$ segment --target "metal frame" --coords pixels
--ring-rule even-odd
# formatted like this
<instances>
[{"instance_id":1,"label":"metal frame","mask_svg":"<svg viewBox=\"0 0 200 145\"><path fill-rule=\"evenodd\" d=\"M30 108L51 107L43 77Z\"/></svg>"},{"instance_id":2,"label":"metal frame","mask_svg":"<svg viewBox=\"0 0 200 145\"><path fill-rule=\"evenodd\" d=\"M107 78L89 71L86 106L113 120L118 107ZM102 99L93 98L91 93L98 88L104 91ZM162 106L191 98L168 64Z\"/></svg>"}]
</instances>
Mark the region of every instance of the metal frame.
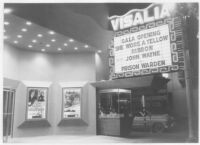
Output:
<instances>
[{"instance_id":1,"label":"metal frame","mask_svg":"<svg viewBox=\"0 0 200 145\"><path fill-rule=\"evenodd\" d=\"M47 120L48 108L48 96L49 92L48 94L49 88L47 87L27 87L26 103L26 108L25 119L26 121L30 121L31 120L31 121L36 120L34 121L41 120ZM46 108L45 113L45 118L37 118L33 119L28 119L28 101L29 95L28 90L32 88L40 89L38 88L43 89L47 89L46 103L46 107L44 108Z\"/></svg>"},{"instance_id":2,"label":"metal frame","mask_svg":"<svg viewBox=\"0 0 200 145\"><path fill-rule=\"evenodd\" d=\"M83 118L82 117L82 98L83 94L82 96L83 90L82 89L84 88L80 87L63 87L62 90L62 99L61 114L61 119L64 120L79 119ZM64 89L80 89L80 117L69 118L65 118L63 117L64 113L64 91L63 93Z\"/></svg>"}]
</instances>

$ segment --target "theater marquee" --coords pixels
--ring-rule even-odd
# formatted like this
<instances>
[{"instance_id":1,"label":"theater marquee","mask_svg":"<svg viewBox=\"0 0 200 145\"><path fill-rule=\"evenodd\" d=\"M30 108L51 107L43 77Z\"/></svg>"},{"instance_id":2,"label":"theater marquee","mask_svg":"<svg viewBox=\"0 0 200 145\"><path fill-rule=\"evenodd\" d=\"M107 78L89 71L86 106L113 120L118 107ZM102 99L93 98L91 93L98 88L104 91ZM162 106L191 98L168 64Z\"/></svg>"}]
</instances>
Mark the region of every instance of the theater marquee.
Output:
<instances>
[{"instance_id":1,"label":"theater marquee","mask_svg":"<svg viewBox=\"0 0 200 145\"><path fill-rule=\"evenodd\" d=\"M156 73L176 71L183 68L184 64L183 61L182 30L181 19L178 17L171 17L170 13L164 5L159 4L155 4L150 6L144 10L133 10L129 12L123 16L115 16L111 17L111 23L115 32L113 40L109 48L109 58L110 74L110 78L113 79L146 75ZM149 11L153 11L154 15L150 16Z\"/></svg>"}]
</instances>

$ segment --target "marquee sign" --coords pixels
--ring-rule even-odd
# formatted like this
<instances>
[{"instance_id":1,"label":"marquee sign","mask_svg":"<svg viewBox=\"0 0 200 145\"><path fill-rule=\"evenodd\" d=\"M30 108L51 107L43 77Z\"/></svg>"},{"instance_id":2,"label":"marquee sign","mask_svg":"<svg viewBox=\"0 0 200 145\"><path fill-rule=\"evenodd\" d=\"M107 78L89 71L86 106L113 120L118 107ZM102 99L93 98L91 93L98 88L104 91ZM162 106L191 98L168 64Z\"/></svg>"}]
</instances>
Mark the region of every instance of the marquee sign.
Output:
<instances>
[{"instance_id":1,"label":"marquee sign","mask_svg":"<svg viewBox=\"0 0 200 145\"><path fill-rule=\"evenodd\" d=\"M114 37L109 48L109 56L110 78L111 79L123 78L130 77L146 75L158 73L177 71L180 69L183 69L184 64L183 55L182 20L178 17L171 17L170 11L164 5L158 4L154 4L143 10L132 10L123 16L114 16L110 17L112 26L114 31Z\"/></svg>"}]
</instances>

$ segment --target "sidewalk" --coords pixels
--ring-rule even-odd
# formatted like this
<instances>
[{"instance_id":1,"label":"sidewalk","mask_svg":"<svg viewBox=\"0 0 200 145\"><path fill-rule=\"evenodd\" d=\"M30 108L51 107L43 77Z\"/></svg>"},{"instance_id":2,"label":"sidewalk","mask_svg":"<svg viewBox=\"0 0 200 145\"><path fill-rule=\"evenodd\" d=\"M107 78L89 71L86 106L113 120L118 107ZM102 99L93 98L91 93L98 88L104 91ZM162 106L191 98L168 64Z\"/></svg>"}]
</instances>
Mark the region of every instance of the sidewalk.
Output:
<instances>
[{"instance_id":1,"label":"sidewalk","mask_svg":"<svg viewBox=\"0 0 200 145\"><path fill-rule=\"evenodd\" d=\"M92 144L111 143L189 143L188 136L188 134L187 123L183 122L184 123L179 123L177 126L170 130L166 131L162 133L153 133L149 131L132 131L129 136L125 138L119 137L108 136L98 135L57 135L47 136L29 137L13 138L8 140L8 143L50 143L55 144L59 143L72 144L86 144L90 143Z\"/></svg>"}]
</instances>

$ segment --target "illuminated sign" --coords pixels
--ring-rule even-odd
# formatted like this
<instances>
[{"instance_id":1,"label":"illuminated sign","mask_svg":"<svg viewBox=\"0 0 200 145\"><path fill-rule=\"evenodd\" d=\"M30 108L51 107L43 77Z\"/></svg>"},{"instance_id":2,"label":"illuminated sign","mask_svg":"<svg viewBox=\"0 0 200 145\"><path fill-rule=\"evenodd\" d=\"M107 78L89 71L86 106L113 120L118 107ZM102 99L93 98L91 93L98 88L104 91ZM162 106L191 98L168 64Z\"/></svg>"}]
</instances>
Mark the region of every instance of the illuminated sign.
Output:
<instances>
[{"instance_id":1,"label":"illuminated sign","mask_svg":"<svg viewBox=\"0 0 200 145\"><path fill-rule=\"evenodd\" d=\"M165 5L159 4L152 4L147 8L143 10L132 10L128 12L122 16L114 16L110 17L114 32L114 37L109 48L109 59L110 75L110 79L124 78L129 77L139 76L157 73L163 73L168 72L177 71L184 68L183 49L182 26L182 22L181 18L177 17L171 17L170 12Z\"/></svg>"},{"instance_id":2,"label":"illuminated sign","mask_svg":"<svg viewBox=\"0 0 200 145\"><path fill-rule=\"evenodd\" d=\"M163 25L158 27L145 30L138 32L120 36L114 38L114 43L115 69L115 73L121 73L129 71L136 71L140 70L145 69L160 67L172 65L171 53L170 46L170 38L168 25Z\"/></svg>"},{"instance_id":3,"label":"illuminated sign","mask_svg":"<svg viewBox=\"0 0 200 145\"><path fill-rule=\"evenodd\" d=\"M152 5L146 9L142 10L134 10L129 12L123 16L119 17L120 16L114 16L110 17L112 26L114 30L115 31L127 28L134 26L143 24L149 22L150 22L164 18L169 17L170 17L170 13L166 5L161 6L159 5Z\"/></svg>"}]
</instances>

